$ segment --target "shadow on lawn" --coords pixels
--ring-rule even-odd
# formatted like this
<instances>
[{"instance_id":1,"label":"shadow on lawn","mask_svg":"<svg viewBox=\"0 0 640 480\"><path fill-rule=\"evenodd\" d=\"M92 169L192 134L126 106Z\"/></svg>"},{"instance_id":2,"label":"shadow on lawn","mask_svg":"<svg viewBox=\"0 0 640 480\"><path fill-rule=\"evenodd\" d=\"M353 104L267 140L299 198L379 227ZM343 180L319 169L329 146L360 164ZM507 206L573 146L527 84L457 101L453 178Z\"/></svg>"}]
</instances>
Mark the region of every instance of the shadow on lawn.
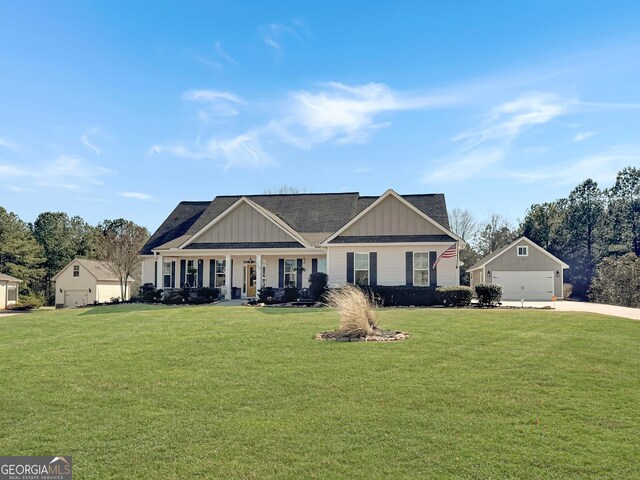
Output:
<instances>
[{"instance_id":1,"label":"shadow on lawn","mask_svg":"<svg viewBox=\"0 0 640 480\"><path fill-rule=\"evenodd\" d=\"M124 313L141 311L156 310L166 308L166 305L144 304L125 304L121 305L105 305L86 307L82 308L84 311L79 315L98 315L105 314Z\"/></svg>"}]
</instances>

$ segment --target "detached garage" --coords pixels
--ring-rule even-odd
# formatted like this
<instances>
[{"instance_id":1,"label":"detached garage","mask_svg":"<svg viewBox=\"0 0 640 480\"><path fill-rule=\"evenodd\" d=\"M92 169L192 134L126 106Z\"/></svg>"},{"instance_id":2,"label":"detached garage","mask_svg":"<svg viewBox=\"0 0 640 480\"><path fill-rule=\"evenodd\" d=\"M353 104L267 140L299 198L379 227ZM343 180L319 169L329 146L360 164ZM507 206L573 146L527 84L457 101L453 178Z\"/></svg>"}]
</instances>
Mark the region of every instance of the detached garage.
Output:
<instances>
[{"instance_id":1,"label":"detached garage","mask_svg":"<svg viewBox=\"0 0 640 480\"><path fill-rule=\"evenodd\" d=\"M57 308L70 307L76 307L98 303L110 302L115 298L122 300L120 281L110 270L107 264L101 261L82 259L77 258L72 261L53 277L55 284L55 304ZM133 280L131 277L128 281L128 287L125 301L130 298L130 291Z\"/></svg>"},{"instance_id":2,"label":"detached garage","mask_svg":"<svg viewBox=\"0 0 640 480\"><path fill-rule=\"evenodd\" d=\"M19 283L21 283L21 280L11 276L4 274L0 274L0 310L6 309L8 307L14 304L18 301L18 291Z\"/></svg>"},{"instance_id":3,"label":"detached garage","mask_svg":"<svg viewBox=\"0 0 640 480\"><path fill-rule=\"evenodd\" d=\"M469 269L472 288L479 283L496 283L503 287L503 300L550 300L554 295L558 298L563 298L563 271L569 266L527 238L521 237L510 244L488 255L479 261Z\"/></svg>"}]
</instances>

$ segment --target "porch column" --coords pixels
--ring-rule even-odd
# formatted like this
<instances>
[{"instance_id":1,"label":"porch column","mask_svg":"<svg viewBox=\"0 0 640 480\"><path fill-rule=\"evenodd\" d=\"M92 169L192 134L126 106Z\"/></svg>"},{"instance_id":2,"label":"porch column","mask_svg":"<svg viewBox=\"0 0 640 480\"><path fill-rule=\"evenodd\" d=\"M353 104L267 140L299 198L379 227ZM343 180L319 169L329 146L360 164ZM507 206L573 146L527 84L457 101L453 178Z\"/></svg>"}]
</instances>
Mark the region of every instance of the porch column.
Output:
<instances>
[{"instance_id":1,"label":"porch column","mask_svg":"<svg viewBox=\"0 0 640 480\"><path fill-rule=\"evenodd\" d=\"M260 254L256 255L256 294L263 288L262 283L262 256L263 255Z\"/></svg>"},{"instance_id":2,"label":"porch column","mask_svg":"<svg viewBox=\"0 0 640 480\"><path fill-rule=\"evenodd\" d=\"M163 257L161 256L157 256L156 258L157 262L156 281L156 288L158 289L162 289L164 288L163 277Z\"/></svg>"},{"instance_id":3,"label":"porch column","mask_svg":"<svg viewBox=\"0 0 640 480\"><path fill-rule=\"evenodd\" d=\"M232 269L231 260L231 255L226 255L225 260L225 299L230 301L231 297L232 288L231 281L231 267Z\"/></svg>"}]
</instances>

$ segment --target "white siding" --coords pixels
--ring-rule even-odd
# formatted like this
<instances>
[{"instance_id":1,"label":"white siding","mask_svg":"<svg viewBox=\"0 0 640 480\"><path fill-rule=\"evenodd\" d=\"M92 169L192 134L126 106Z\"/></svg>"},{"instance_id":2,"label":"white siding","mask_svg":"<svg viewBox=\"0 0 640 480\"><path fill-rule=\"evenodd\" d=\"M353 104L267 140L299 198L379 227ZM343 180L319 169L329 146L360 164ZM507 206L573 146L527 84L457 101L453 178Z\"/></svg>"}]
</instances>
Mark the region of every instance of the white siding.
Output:
<instances>
[{"instance_id":1,"label":"white siding","mask_svg":"<svg viewBox=\"0 0 640 480\"><path fill-rule=\"evenodd\" d=\"M155 276L154 278L155 270L155 259L152 257L143 257L142 262L142 280L141 284L150 283L155 284Z\"/></svg>"},{"instance_id":2,"label":"white siding","mask_svg":"<svg viewBox=\"0 0 640 480\"><path fill-rule=\"evenodd\" d=\"M390 246L372 245L366 247L349 245L331 246L328 250L328 260L327 265L330 285L342 285L346 283L346 252L377 252L377 285L406 285L406 251L421 252L435 251L438 257L450 244L438 245L394 245ZM441 260L438 264L437 271L437 280L438 286L458 285L458 272L455 258Z\"/></svg>"},{"instance_id":3,"label":"white siding","mask_svg":"<svg viewBox=\"0 0 640 480\"><path fill-rule=\"evenodd\" d=\"M65 291L87 291L87 299L87 304L91 304L95 302L96 298L96 280L94 276L79 263L75 261L60 273L55 282L55 304L60 305L65 303ZM80 265L79 277L73 277L73 265ZM92 292L88 292L89 288Z\"/></svg>"},{"instance_id":4,"label":"white siding","mask_svg":"<svg viewBox=\"0 0 640 480\"><path fill-rule=\"evenodd\" d=\"M6 284L0 283L0 310L6 308L7 293L6 288Z\"/></svg>"},{"instance_id":5,"label":"white siding","mask_svg":"<svg viewBox=\"0 0 640 480\"><path fill-rule=\"evenodd\" d=\"M121 291L119 282L112 282L102 281L97 284L96 290L97 288L96 296L97 302L102 303L110 302L112 298L121 298ZM127 294L127 301L130 297L130 290ZM131 283L129 289L130 289Z\"/></svg>"}]
</instances>

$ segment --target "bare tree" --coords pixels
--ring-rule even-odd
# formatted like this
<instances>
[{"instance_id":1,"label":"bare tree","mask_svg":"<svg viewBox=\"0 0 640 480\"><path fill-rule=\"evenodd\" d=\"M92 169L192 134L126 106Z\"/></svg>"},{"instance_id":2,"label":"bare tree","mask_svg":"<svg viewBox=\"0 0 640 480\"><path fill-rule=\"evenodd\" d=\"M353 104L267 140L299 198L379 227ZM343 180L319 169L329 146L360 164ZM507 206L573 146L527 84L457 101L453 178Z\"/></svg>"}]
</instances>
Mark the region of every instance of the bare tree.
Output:
<instances>
[{"instance_id":1,"label":"bare tree","mask_svg":"<svg viewBox=\"0 0 640 480\"><path fill-rule=\"evenodd\" d=\"M147 229L130 221L121 218L114 220L106 220L98 225L96 229L96 241L98 257L105 262L113 274L117 276L120 282L122 300L127 299L128 287L128 281L135 273L140 264L139 256L140 250L149 237L149 233Z\"/></svg>"},{"instance_id":2,"label":"bare tree","mask_svg":"<svg viewBox=\"0 0 640 480\"><path fill-rule=\"evenodd\" d=\"M467 241L472 241L478 233L478 222L472 213L466 209L454 208L449 215L449 221L451 230L457 235Z\"/></svg>"},{"instance_id":3,"label":"bare tree","mask_svg":"<svg viewBox=\"0 0 640 480\"><path fill-rule=\"evenodd\" d=\"M516 233L507 217L495 212L491 212L487 221L483 223L478 236L477 249L482 257L502 247L507 245L514 240Z\"/></svg>"},{"instance_id":4,"label":"bare tree","mask_svg":"<svg viewBox=\"0 0 640 480\"><path fill-rule=\"evenodd\" d=\"M310 190L306 187L297 187L285 184L275 188L265 188L264 194L291 194L306 193L310 193Z\"/></svg>"}]
</instances>

